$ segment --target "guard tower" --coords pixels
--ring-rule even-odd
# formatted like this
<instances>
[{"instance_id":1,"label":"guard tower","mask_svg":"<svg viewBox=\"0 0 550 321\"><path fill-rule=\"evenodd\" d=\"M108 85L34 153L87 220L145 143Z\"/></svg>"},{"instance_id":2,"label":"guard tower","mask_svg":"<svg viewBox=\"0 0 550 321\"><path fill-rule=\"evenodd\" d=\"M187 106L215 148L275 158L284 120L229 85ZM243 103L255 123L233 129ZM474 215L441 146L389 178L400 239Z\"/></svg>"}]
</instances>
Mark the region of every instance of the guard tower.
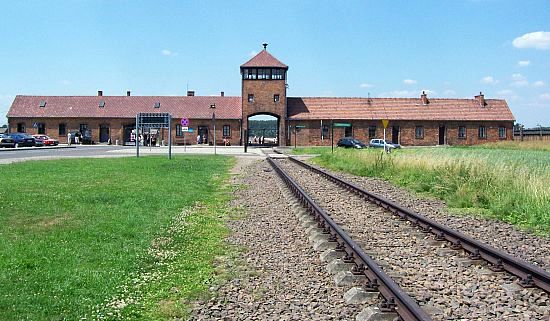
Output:
<instances>
[{"instance_id":1,"label":"guard tower","mask_svg":"<svg viewBox=\"0 0 550 321\"><path fill-rule=\"evenodd\" d=\"M286 125L287 113L286 90L286 76L288 67L270 54L266 48L268 43L263 43L263 50L244 64L240 66L240 70L242 78L242 110L243 132L249 128L248 124L250 116L263 115L276 116L278 132L277 142L280 147L286 145ZM243 137L243 139L248 139L248 137Z\"/></svg>"}]
</instances>

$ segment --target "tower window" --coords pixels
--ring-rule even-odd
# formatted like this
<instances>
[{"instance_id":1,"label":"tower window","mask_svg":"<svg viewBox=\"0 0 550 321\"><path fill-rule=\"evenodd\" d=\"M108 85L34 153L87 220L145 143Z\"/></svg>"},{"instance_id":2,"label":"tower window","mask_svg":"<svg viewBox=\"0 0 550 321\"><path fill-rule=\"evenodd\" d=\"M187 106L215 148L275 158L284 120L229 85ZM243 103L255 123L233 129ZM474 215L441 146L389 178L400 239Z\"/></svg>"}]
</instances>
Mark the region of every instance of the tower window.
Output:
<instances>
[{"instance_id":1,"label":"tower window","mask_svg":"<svg viewBox=\"0 0 550 321\"><path fill-rule=\"evenodd\" d=\"M254 102L254 94L248 94L248 102L252 102L250 103Z\"/></svg>"},{"instance_id":2,"label":"tower window","mask_svg":"<svg viewBox=\"0 0 550 321\"><path fill-rule=\"evenodd\" d=\"M279 102L280 98L280 95L278 94L274 94L274 102Z\"/></svg>"},{"instance_id":3,"label":"tower window","mask_svg":"<svg viewBox=\"0 0 550 321\"><path fill-rule=\"evenodd\" d=\"M267 79L266 76L267 72L266 74L266 69L258 69L258 79Z\"/></svg>"},{"instance_id":4,"label":"tower window","mask_svg":"<svg viewBox=\"0 0 550 321\"><path fill-rule=\"evenodd\" d=\"M271 79L277 80L284 79L284 70L282 69L271 69Z\"/></svg>"}]
</instances>

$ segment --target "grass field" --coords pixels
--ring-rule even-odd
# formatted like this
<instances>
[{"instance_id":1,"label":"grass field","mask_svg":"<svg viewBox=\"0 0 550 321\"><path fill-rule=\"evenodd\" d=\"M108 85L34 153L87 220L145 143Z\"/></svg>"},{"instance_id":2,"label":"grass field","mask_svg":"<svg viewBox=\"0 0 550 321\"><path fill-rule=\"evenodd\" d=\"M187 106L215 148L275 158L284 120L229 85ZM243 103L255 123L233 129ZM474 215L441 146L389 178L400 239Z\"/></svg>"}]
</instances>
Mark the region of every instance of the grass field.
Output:
<instances>
[{"instance_id":1,"label":"grass field","mask_svg":"<svg viewBox=\"0 0 550 321\"><path fill-rule=\"evenodd\" d=\"M509 143L471 147L433 148L414 148L398 150L387 156L380 149L350 150L336 149L334 154L327 147L297 149L295 153L308 153L321 154L313 160L323 166L361 176L379 177L414 191L431 195L445 200L449 206L462 213L479 214L499 219L548 236L550 231L550 151L542 144L525 144Z\"/></svg>"},{"instance_id":2,"label":"grass field","mask_svg":"<svg viewBox=\"0 0 550 321\"><path fill-rule=\"evenodd\" d=\"M232 158L206 156L202 157L177 157L171 161L161 157L153 157L110 159L78 159L20 163L0 166L0 175L3 187L0 191L0 320L60 320L105 319L164 320L185 315L185 301L198 295L212 282L212 259L227 252L222 240L226 232L223 221L227 211L228 192L224 180Z\"/></svg>"}]
</instances>

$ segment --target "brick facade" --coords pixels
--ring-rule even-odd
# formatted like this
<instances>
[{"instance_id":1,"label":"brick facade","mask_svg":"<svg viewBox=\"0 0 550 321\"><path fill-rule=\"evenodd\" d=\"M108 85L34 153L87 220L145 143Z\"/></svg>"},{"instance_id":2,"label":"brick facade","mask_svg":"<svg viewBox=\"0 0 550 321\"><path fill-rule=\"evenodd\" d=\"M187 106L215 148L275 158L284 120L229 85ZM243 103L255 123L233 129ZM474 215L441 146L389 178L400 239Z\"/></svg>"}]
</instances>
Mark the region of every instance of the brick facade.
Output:
<instances>
[{"instance_id":1,"label":"brick facade","mask_svg":"<svg viewBox=\"0 0 550 321\"><path fill-rule=\"evenodd\" d=\"M386 130L386 139L391 142L394 138L393 133L393 127L396 127L397 140L401 145L408 146L431 146L440 145L440 127L445 127L444 131L443 144L450 145L472 145L505 140L512 140L513 132L513 122L438 122L400 121L398 122L391 122ZM321 121L308 121L290 120L290 145L307 146L331 146L331 132L330 128L331 120L323 120L322 125L324 126L328 125L328 133L322 136L321 122ZM383 138L384 129L380 121L344 120L333 121L336 122L351 123L351 136L367 143L373 138ZM334 145L340 138L345 137L345 127L334 128ZM458 138L459 126L464 126L466 129L466 138ZM485 139L479 137L479 126L484 126L487 134ZM416 137L416 127L422 127L424 133L423 137ZM505 138L499 138L499 127L505 128ZM369 127L376 128L373 136L369 136ZM296 125L301 126L307 126L304 128L294 129Z\"/></svg>"},{"instance_id":2,"label":"brick facade","mask_svg":"<svg viewBox=\"0 0 550 321\"><path fill-rule=\"evenodd\" d=\"M24 124L26 133L33 134L38 134L38 128L32 126L35 123L41 123L45 124L45 134L60 141L60 143L67 143L67 133L72 132L79 131L81 125L86 125L92 132L92 139L95 143L100 142L100 126L107 128L109 132L108 136L113 144L117 143L124 144L124 127L135 127L135 119L123 118L9 118L9 132L17 132L18 128L18 124ZM216 119L216 143L220 145L224 144L224 137L232 145L239 145L241 141L240 133L241 131L239 119ZM208 141L213 142L213 123L211 119L190 119L190 127L195 131L192 133L185 133L185 143L191 145L196 144L196 138L199 126L205 126L208 130ZM177 136L176 127L179 123L180 119L172 119L171 127L173 144L183 144L183 136ZM168 142L168 129L163 129L159 135L159 139ZM59 135L59 124L65 124L65 135ZM223 136L223 129L224 125L229 125L229 136Z\"/></svg>"}]
</instances>

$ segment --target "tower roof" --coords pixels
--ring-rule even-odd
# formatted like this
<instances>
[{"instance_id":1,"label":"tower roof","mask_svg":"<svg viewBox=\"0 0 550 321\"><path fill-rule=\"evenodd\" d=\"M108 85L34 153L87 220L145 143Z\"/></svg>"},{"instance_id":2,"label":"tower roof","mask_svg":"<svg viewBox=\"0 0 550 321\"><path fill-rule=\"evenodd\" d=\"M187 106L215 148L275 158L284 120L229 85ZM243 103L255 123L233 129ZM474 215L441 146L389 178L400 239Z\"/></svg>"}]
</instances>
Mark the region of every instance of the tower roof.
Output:
<instances>
[{"instance_id":1,"label":"tower roof","mask_svg":"<svg viewBox=\"0 0 550 321\"><path fill-rule=\"evenodd\" d=\"M281 62L273 56L264 48L262 51L241 66L241 68L256 67L271 67L288 69L288 66Z\"/></svg>"}]
</instances>

